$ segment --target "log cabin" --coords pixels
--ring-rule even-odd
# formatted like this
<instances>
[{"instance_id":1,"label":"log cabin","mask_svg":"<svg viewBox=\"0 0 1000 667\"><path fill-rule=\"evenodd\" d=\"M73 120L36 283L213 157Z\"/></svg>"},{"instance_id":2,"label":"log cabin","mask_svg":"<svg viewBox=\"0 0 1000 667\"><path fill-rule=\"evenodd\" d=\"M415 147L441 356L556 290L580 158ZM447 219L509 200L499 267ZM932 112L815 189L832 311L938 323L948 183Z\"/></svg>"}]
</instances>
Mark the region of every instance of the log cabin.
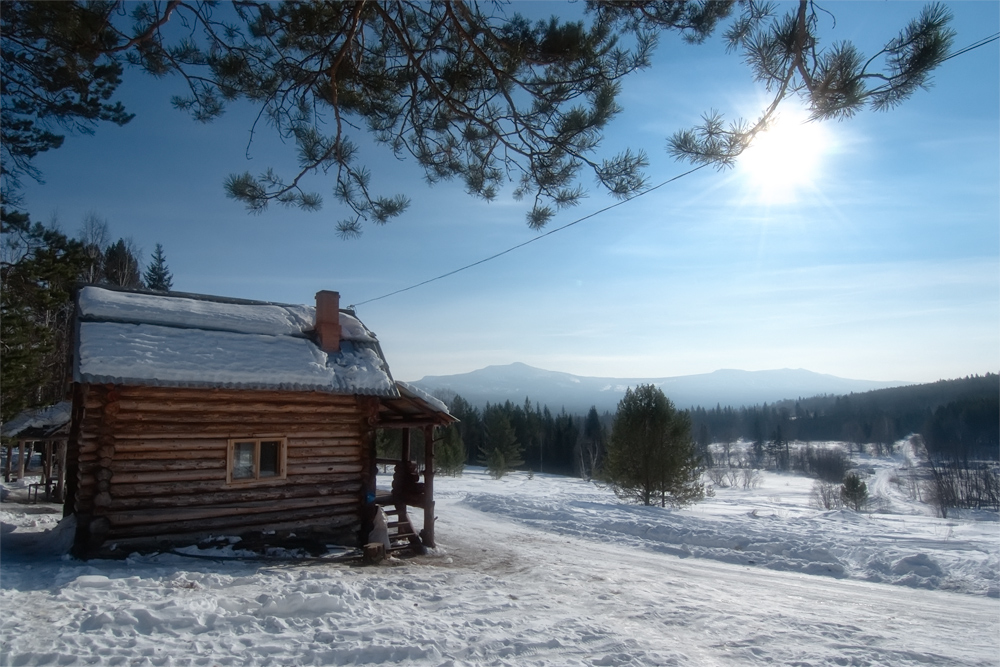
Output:
<instances>
[{"instance_id":1,"label":"log cabin","mask_svg":"<svg viewBox=\"0 0 1000 667\"><path fill-rule=\"evenodd\" d=\"M73 553L80 558L124 556L136 550L161 550L196 543L210 536L234 536L273 544L362 545L367 541L379 503L394 517L395 536L412 548L434 547L433 454L434 429L456 421L442 402L392 377L377 337L348 309L340 309L338 292L319 291L314 307L175 293L154 293L85 286L77 292L71 416L66 455L66 515L75 515L77 525ZM411 429L422 429L426 443L422 483L413 477L408 446L396 463L396 476L403 480L390 491L377 491L376 431L383 428L402 429L405 443ZM423 531L413 530L406 507L423 509Z\"/></svg>"}]
</instances>

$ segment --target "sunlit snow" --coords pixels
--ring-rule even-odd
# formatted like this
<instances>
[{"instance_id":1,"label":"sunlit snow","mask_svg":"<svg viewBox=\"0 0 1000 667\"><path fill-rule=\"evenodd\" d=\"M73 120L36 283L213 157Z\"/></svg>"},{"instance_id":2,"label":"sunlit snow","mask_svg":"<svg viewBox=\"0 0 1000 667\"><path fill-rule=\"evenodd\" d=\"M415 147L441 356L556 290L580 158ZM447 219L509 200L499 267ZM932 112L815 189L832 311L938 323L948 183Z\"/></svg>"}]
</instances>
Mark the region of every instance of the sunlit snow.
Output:
<instances>
[{"instance_id":1,"label":"sunlit snow","mask_svg":"<svg viewBox=\"0 0 1000 667\"><path fill-rule=\"evenodd\" d=\"M125 560L80 562L57 555L59 539L57 506L3 504L2 664L209 665L733 665L996 665L1000 652L999 525L996 513L970 513L942 520L897 483L909 463L902 454L891 459L864 458L858 463L881 507L879 512L822 511L810 505L811 480L792 474L764 473L758 489L717 489L714 496L684 511L620 504L608 489L577 479L517 472L496 482L478 468L435 480L438 548L426 556L392 561L377 567L282 558L266 561L204 559L245 555L236 539L221 536L214 549L187 549L186 554L131 555Z\"/></svg>"}]
</instances>

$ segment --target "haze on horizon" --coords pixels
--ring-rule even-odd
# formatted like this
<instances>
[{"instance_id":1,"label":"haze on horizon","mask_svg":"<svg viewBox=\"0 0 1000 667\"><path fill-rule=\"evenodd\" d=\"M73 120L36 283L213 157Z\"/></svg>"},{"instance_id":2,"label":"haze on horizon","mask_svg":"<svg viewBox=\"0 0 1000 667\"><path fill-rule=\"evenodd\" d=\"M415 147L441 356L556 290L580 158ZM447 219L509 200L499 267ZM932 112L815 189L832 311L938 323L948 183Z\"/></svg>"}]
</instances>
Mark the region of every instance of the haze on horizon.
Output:
<instances>
[{"instance_id":1,"label":"haze on horizon","mask_svg":"<svg viewBox=\"0 0 1000 667\"><path fill-rule=\"evenodd\" d=\"M168 103L180 84L127 73L119 95L136 119L124 127L100 126L93 136L74 136L36 161L46 183L26 183L24 205L34 218L74 234L91 211L108 221L112 237L132 237L148 257L156 242L163 243L176 290L291 303L310 303L319 289L336 289L380 339L395 378L409 380L515 362L590 377L677 377L725 369L758 370L799 368L849 379L925 382L1000 371L1000 53L996 42L945 62L934 74L933 85L887 113L864 112L841 123L805 124L789 106L785 126L731 172L705 169L493 261L391 298L364 303L538 237L523 223L527 205L502 192L492 204L473 200L457 182L427 186L413 162L397 161L358 132L353 135L380 185L405 191L413 201L404 217L347 242L336 236L337 209L331 200L319 214L275 207L255 217L224 195L222 182L233 171L293 164L292 150L263 131L247 144L257 109L236 104L217 122L200 126ZM746 68L716 37L697 47L673 38L663 39L651 68L626 80L620 102L624 108L605 137L603 157L628 146L648 151L650 184L660 183L690 169L666 155L666 136L696 123L710 109L753 118L763 98ZM835 26L825 44L848 38L870 52L919 12L924 3L834 3ZM1000 24L998 3L953 3L956 50L995 32ZM615 203L593 189L579 207L556 215L548 231ZM559 2L522 5L537 12L560 13L579 10ZM329 186L317 178L311 187L325 193Z\"/></svg>"}]
</instances>

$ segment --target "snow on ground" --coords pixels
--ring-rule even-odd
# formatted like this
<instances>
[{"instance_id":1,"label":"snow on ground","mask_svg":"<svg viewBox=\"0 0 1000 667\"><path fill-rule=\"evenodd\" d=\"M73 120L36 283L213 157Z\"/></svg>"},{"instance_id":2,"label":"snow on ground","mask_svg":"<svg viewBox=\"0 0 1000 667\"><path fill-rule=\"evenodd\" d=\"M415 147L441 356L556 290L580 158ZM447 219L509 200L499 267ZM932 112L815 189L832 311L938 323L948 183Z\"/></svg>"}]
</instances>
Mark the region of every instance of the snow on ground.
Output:
<instances>
[{"instance_id":1,"label":"snow on ground","mask_svg":"<svg viewBox=\"0 0 1000 667\"><path fill-rule=\"evenodd\" d=\"M994 513L939 519L891 481L901 460L863 460L871 488L883 494L883 513L828 512L809 507L810 480L792 475L764 474L760 487L750 490L718 489L715 496L684 511L621 505L607 489L576 479L518 473L495 482L476 468L457 478L436 479L438 549L426 556L397 560L375 567L320 561L218 561L168 554L133 556L124 561L81 562L57 555L68 530L54 505L4 503L0 597L1 665L311 665L370 664L449 665L856 665L1000 665L1000 526ZM191 554L207 556L240 554L237 544Z\"/></svg>"}]
</instances>

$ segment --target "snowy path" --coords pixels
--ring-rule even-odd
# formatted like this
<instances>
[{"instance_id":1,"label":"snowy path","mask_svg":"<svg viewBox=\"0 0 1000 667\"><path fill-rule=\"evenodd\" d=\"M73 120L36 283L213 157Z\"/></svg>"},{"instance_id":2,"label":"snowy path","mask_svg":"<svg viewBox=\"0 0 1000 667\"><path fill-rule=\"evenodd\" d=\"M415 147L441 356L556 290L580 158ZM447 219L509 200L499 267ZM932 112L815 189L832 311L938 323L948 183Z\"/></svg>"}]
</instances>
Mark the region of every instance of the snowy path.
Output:
<instances>
[{"instance_id":1,"label":"snowy path","mask_svg":"<svg viewBox=\"0 0 1000 667\"><path fill-rule=\"evenodd\" d=\"M1000 536L997 521L943 520L916 514L853 516L819 512L804 502L810 482L787 476L770 476L757 492L728 491L685 511L619 505L607 491L573 479L518 474L497 482L472 469L459 479L438 478L438 550L431 555L373 569L334 564L218 562L165 555L83 563L51 556L30 559L8 549L19 541L5 537L0 587L0 665L446 665L742 666L747 665L997 666L1000 662L1000 599L985 592L995 585ZM3 505L3 522L30 544L31 531L54 525L55 516L16 514ZM888 568L882 580L865 580L879 573L869 564L882 561Z\"/></svg>"},{"instance_id":2,"label":"snowy path","mask_svg":"<svg viewBox=\"0 0 1000 667\"><path fill-rule=\"evenodd\" d=\"M560 664L596 664L733 665L756 664L813 665L998 665L999 604L994 599L813 576L674 556L544 533L502 520L486 520L473 510L450 504L440 530L452 541L452 551L474 554L477 545L449 532L446 524L487 525L498 544L493 553L485 552L480 565L486 573L504 579L504 589L516 598L506 620L516 636L549 635L554 626L563 646L548 658Z\"/></svg>"}]
</instances>

